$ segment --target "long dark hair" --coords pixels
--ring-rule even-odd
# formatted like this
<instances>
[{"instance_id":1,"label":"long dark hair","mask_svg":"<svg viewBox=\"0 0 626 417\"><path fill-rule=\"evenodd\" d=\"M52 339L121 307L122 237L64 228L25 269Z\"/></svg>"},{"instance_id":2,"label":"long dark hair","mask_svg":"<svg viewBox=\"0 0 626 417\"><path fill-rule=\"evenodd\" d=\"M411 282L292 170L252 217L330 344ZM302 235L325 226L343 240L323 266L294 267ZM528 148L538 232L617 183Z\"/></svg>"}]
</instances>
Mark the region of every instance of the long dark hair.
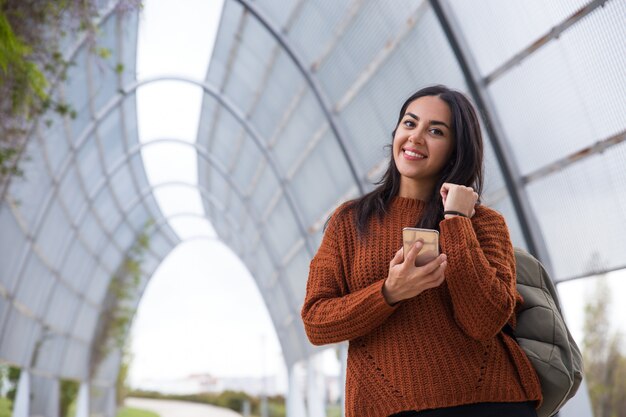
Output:
<instances>
[{"instance_id":1,"label":"long dark hair","mask_svg":"<svg viewBox=\"0 0 626 417\"><path fill-rule=\"evenodd\" d=\"M435 186L431 197L426 203L423 213L415 227L438 229L439 222L443 219L443 205L440 193L441 186L445 182L463 185L472 187L480 196L482 191L483 181L483 144L479 120L475 110L469 99L463 94L442 85L436 85L421 89L409 97L404 103L400 111L398 121L391 135L392 139L391 145L387 145L391 151L391 155L388 167L381 179L376 183L377 187L372 191L359 198L352 201L347 207L355 207L354 214L359 236L365 236L367 232L367 225L372 216L383 217L392 199L397 196L400 188L400 174L395 163L393 155L393 142L397 128L411 102L421 97L428 96L437 96L449 105L451 116L451 127L454 143L454 150L447 165L442 170L440 179Z\"/></svg>"}]
</instances>

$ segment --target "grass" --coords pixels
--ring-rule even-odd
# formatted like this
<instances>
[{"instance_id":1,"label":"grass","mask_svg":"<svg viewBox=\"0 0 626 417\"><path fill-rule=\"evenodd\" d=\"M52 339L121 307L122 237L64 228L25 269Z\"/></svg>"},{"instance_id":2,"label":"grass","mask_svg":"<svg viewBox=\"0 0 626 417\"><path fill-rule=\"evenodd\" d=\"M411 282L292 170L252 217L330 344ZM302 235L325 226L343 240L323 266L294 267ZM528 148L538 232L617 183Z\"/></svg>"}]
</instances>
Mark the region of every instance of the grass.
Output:
<instances>
[{"instance_id":1,"label":"grass","mask_svg":"<svg viewBox=\"0 0 626 417\"><path fill-rule=\"evenodd\" d=\"M159 415L153 412L134 408L127 407L123 407L125 408L120 409L116 417L159 417Z\"/></svg>"},{"instance_id":2,"label":"grass","mask_svg":"<svg viewBox=\"0 0 626 417\"><path fill-rule=\"evenodd\" d=\"M12 414L12 405L10 400L6 398L2 397L0 397L0 417L10 417Z\"/></svg>"}]
</instances>

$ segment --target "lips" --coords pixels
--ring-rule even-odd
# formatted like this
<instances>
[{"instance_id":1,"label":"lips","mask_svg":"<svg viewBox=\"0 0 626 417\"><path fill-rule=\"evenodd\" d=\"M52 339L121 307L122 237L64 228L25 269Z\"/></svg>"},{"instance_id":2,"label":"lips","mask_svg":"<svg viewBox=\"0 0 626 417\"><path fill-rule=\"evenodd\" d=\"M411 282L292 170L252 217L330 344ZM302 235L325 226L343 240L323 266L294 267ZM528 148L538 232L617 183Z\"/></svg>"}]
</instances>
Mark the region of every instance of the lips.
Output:
<instances>
[{"instance_id":1,"label":"lips","mask_svg":"<svg viewBox=\"0 0 626 417\"><path fill-rule=\"evenodd\" d=\"M420 151L403 148L402 150L403 150L404 155L407 159L416 160L421 159L425 159L428 157Z\"/></svg>"}]
</instances>

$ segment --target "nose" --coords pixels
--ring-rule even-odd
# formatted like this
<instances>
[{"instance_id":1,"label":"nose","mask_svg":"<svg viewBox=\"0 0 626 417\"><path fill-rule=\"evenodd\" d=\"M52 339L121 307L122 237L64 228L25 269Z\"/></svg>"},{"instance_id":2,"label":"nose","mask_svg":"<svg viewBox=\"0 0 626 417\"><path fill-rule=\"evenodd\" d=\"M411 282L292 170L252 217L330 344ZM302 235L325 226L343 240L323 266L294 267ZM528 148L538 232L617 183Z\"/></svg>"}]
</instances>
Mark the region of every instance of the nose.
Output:
<instances>
[{"instance_id":1,"label":"nose","mask_svg":"<svg viewBox=\"0 0 626 417\"><path fill-rule=\"evenodd\" d=\"M417 129L413 132L412 132L408 139L411 142L417 144L423 144L424 142L423 133L421 129Z\"/></svg>"}]
</instances>

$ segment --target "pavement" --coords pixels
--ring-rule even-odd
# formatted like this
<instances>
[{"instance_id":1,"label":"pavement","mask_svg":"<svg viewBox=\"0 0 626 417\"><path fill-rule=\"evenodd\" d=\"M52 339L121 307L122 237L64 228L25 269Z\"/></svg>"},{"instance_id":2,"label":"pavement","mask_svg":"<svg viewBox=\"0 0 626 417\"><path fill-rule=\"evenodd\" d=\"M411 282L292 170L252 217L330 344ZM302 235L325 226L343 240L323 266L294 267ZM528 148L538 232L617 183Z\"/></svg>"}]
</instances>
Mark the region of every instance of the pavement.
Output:
<instances>
[{"instance_id":1,"label":"pavement","mask_svg":"<svg viewBox=\"0 0 626 417\"><path fill-rule=\"evenodd\" d=\"M188 402L169 400L146 399L140 398L126 398L125 405L129 407L151 411L156 413L161 417L241 417L241 414L235 412L229 409L206 404L200 404Z\"/></svg>"}]
</instances>

